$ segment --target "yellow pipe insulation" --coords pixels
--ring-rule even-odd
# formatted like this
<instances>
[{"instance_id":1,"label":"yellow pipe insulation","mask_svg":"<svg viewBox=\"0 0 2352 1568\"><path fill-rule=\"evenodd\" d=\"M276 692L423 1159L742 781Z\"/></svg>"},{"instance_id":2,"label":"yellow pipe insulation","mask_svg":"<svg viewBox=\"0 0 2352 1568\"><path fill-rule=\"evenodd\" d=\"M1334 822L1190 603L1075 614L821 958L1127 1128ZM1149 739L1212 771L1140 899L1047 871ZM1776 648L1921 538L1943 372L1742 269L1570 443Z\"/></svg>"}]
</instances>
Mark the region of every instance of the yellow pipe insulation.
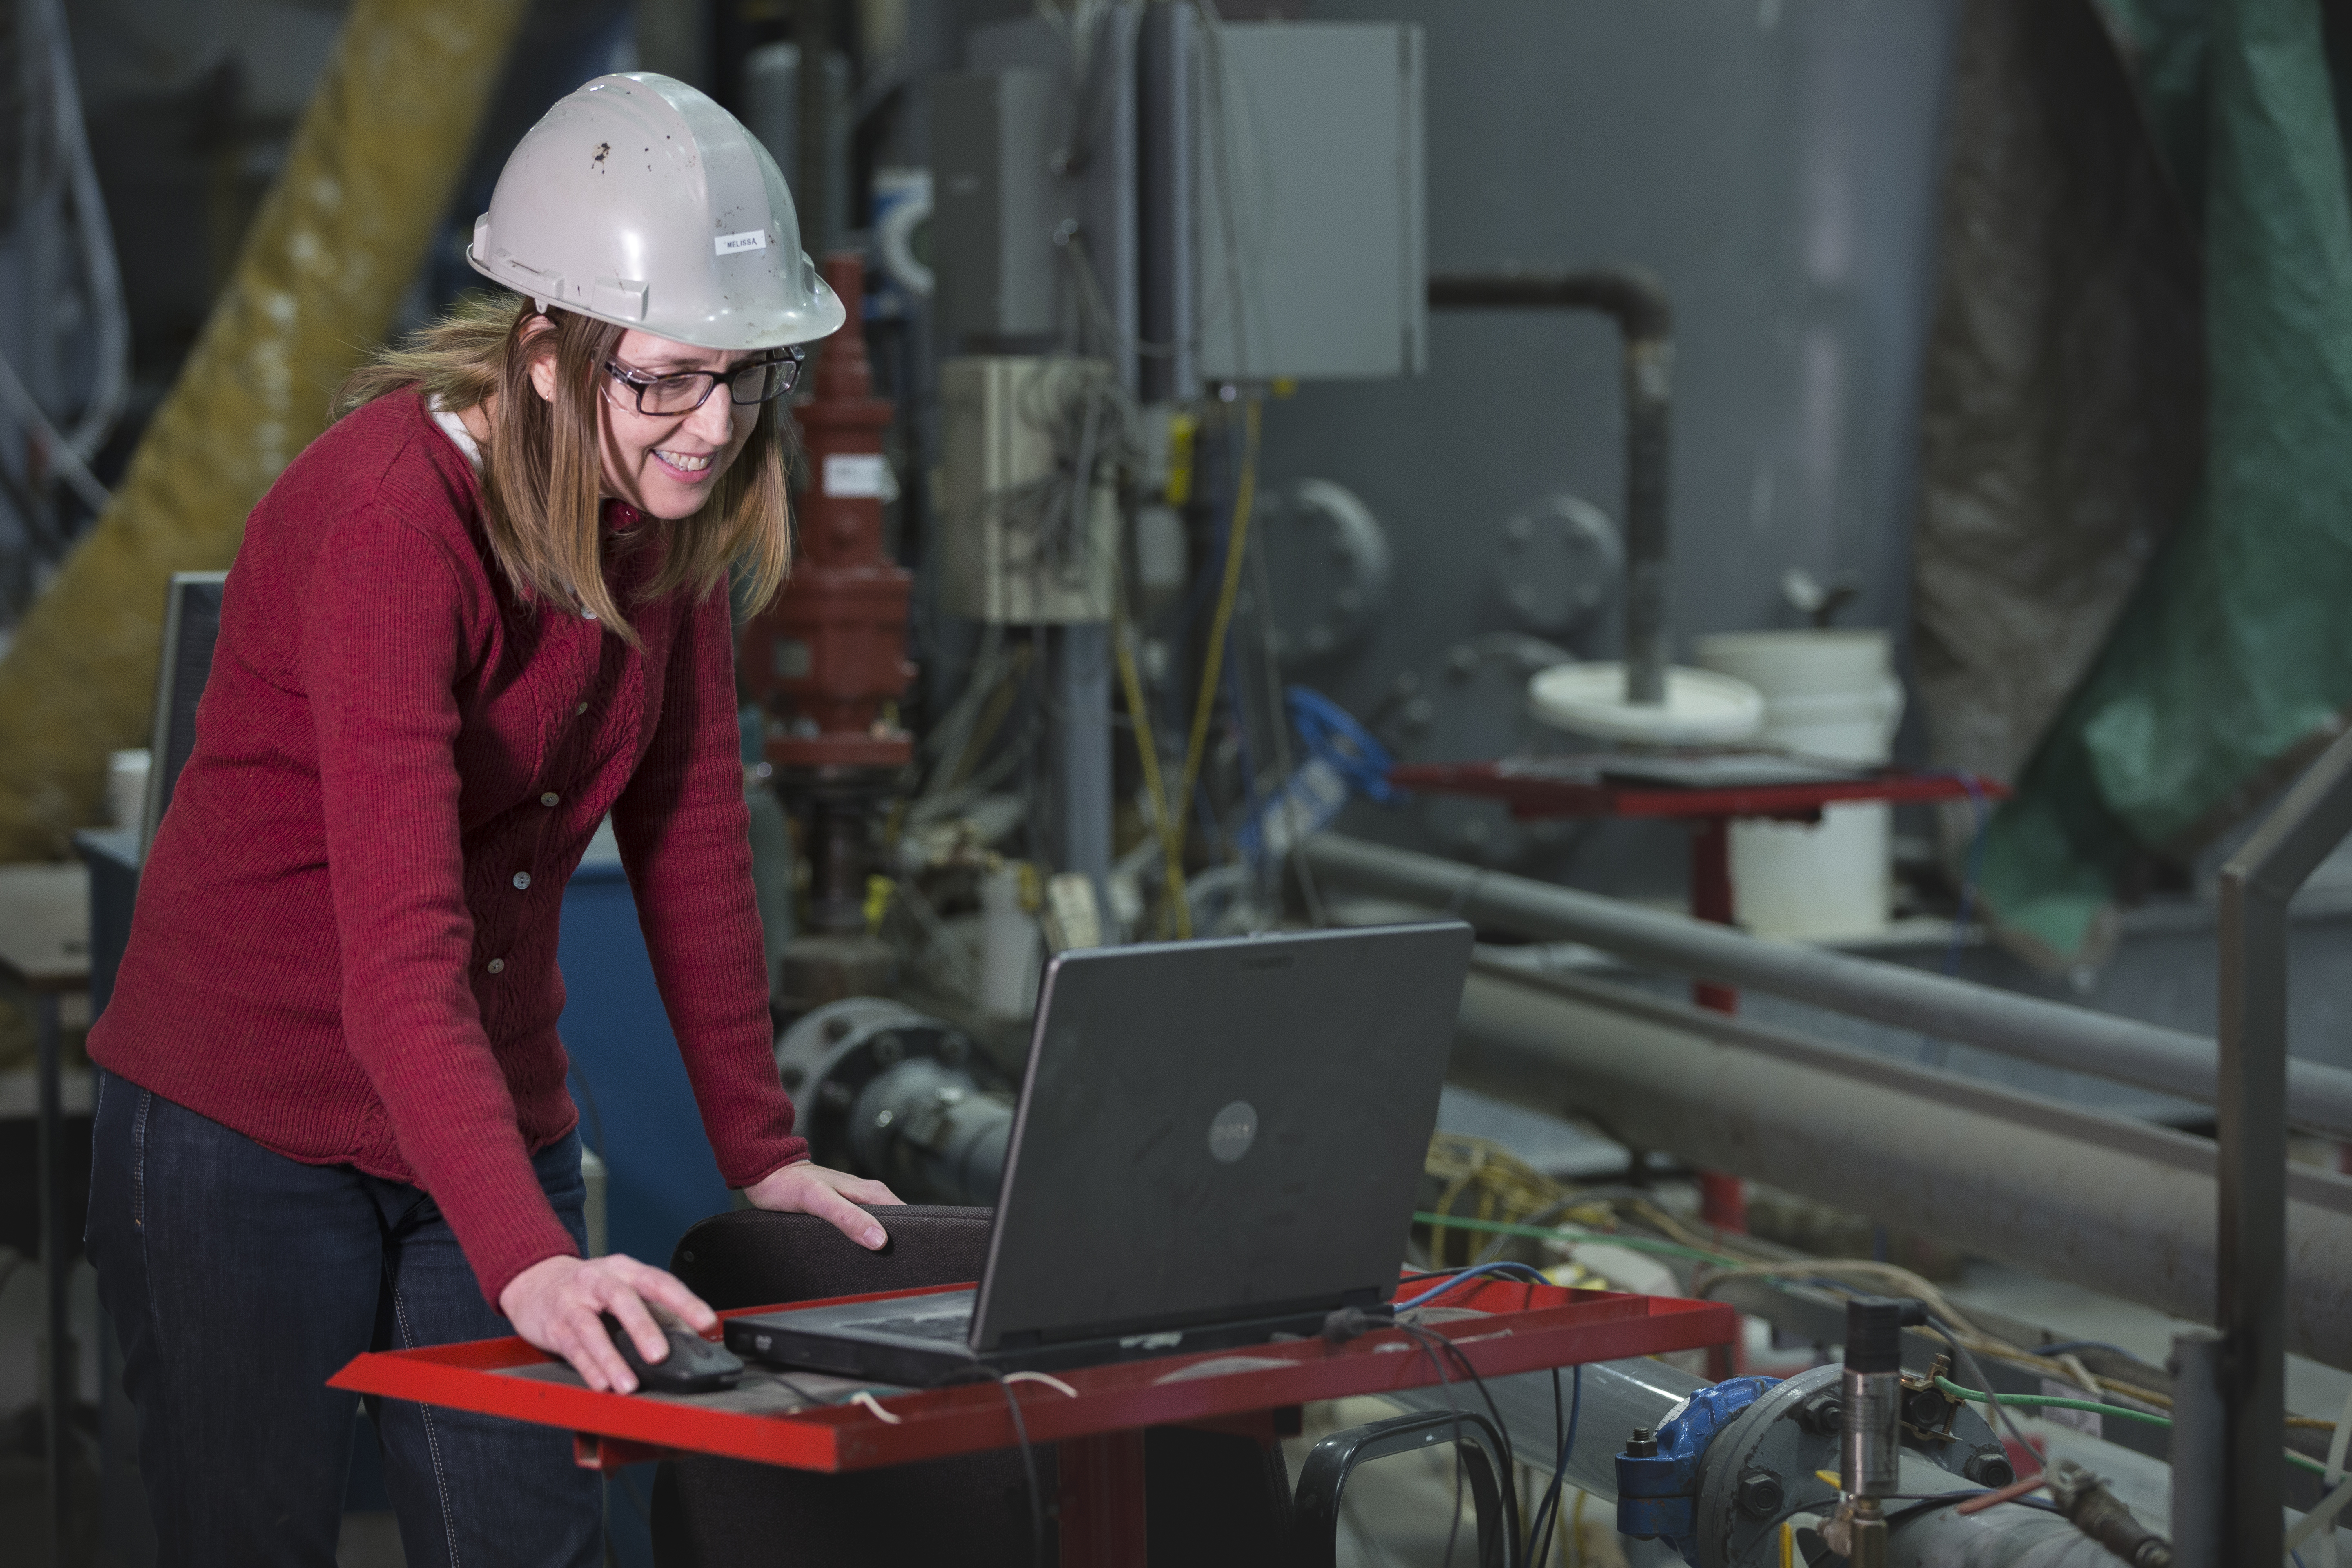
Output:
<instances>
[{"instance_id":1,"label":"yellow pipe insulation","mask_svg":"<svg viewBox=\"0 0 2352 1568\"><path fill-rule=\"evenodd\" d=\"M523 0L356 0L294 137L285 166L247 234L238 260L174 386L151 423L110 504L26 616L0 669L0 862L64 857L73 830L100 821L107 752L147 742L165 587L172 572L228 567L249 510L292 458L325 426L329 393L386 331L441 223L523 14Z\"/></svg>"}]
</instances>

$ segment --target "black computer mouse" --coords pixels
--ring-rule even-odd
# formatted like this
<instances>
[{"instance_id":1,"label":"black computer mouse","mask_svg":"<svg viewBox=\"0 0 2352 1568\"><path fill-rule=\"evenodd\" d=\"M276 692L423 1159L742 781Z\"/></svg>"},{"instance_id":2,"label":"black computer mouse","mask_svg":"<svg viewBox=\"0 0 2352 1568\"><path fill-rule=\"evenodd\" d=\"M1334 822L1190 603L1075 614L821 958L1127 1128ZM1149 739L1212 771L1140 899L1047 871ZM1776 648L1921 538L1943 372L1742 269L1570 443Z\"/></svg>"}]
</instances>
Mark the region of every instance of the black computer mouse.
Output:
<instances>
[{"instance_id":1,"label":"black computer mouse","mask_svg":"<svg viewBox=\"0 0 2352 1568\"><path fill-rule=\"evenodd\" d=\"M688 1327L659 1321L669 1347L667 1355L656 1363L645 1361L632 1337L610 1312L601 1318L614 1345L639 1381L639 1392L695 1394L733 1387L744 1373L744 1363L723 1346L703 1339Z\"/></svg>"}]
</instances>

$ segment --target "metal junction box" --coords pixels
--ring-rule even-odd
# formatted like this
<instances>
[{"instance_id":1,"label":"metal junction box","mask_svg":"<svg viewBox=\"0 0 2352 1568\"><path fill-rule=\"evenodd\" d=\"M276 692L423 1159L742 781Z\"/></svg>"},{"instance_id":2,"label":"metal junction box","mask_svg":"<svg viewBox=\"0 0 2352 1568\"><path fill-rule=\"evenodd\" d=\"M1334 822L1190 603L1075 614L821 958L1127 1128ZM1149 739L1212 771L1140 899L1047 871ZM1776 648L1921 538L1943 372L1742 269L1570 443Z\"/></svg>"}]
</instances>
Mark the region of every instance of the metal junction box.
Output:
<instances>
[{"instance_id":1,"label":"metal junction box","mask_svg":"<svg viewBox=\"0 0 2352 1568\"><path fill-rule=\"evenodd\" d=\"M1226 24L1203 39L1194 117L1200 373L1209 380L1356 378L1419 374L1426 359L1426 282L1423 32L1413 25L1348 23Z\"/></svg>"},{"instance_id":2,"label":"metal junction box","mask_svg":"<svg viewBox=\"0 0 2352 1568\"><path fill-rule=\"evenodd\" d=\"M1048 168L1069 89L1057 73L1041 68L1016 67L936 79L932 88L934 201L933 232L939 264L940 326L949 336L1048 339L1061 332L1059 255L1053 237L1063 222L1077 220L1076 194Z\"/></svg>"},{"instance_id":3,"label":"metal junction box","mask_svg":"<svg viewBox=\"0 0 2352 1568\"><path fill-rule=\"evenodd\" d=\"M988 356L949 359L940 367L943 485L942 601L948 611L990 622L1021 624L1106 622L1111 618L1118 570L1118 515L1114 488L1098 478L1089 488L1082 517L1072 517L1070 483L1053 484L1059 461L1052 436L1063 406L1092 379L1110 374L1103 362L1039 356Z\"/></svg>"}]
</instances>

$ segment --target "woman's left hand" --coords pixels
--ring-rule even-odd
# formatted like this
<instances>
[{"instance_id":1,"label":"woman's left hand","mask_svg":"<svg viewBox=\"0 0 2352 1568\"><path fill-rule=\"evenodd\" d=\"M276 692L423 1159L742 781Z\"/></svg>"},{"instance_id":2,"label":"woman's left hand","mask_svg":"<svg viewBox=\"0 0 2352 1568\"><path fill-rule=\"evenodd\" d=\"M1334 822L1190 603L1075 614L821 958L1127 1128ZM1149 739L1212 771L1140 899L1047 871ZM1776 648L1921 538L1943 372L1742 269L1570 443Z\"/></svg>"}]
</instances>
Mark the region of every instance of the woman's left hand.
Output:
<instances>
[{"instance_id":1,"label":"woman's left hand","mask_svg":"<svg viewBox=\"0 0 2352 1568\"><path fill-rule=\"evenodd\" d=\"M851 1239L868 1248L879 1248L887 1240L885 1231L873 1216L856 1205L899 1205L903 1202L885 1184L803 1162L782 1167L743 1191L753 1207L768 1211L805 1213L829 1221Z\"/></svg>"}]
</instances>

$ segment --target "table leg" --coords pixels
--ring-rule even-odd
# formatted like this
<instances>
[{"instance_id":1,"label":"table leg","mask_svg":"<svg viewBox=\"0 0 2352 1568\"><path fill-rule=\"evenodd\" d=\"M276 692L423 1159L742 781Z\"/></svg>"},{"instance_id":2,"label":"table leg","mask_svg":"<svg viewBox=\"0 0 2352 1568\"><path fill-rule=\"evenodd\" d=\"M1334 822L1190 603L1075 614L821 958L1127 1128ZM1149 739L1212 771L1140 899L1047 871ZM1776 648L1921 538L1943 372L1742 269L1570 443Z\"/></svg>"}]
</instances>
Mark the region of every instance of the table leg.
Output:
<instances>
[{"instance_id":1,"label":"table leg","mask_svg":"<svg viewBox=\"0 0 2352 1568\"><path fill-rule=\"evenodd\" d=\"M1132 1430L1063 1441L1059 1444L1061 1568L1141 1568L1147 1554L1144 1432Z\"/></svg>"},{"instance_id":2,"label":"table leg","mask_svg":"<svg viewBox=\"0 0 2352 1568\"><path fill-rule=\"evenodd\" d=\"M59 997L46 991L37 996L37 1094L38 1102L37 1145L40 1249L45 1279L45 1332L40 1352L42 1419L47 1462L46 1511L52 1563L65 1568L71 1536L68 1449L75 1367L68 1320L69 1272L64 1219L64 1194L58 1167L62 1150L62 1123Z\"/></svg>"},{"instance_id":3,"label":"table leg","mask_svg":"<svg viewBox=\"0 0 2352 1568\"><path fill-rule=\"evenodd\" d=\"M1706 817L1694 823L1690 900L1694 918L1727 925L1733 921L1733 890L1728 855L1728 820ZM1722 1173L1704 1172L1700 1175L1702 1216L1713 1228L1743 1233L1747 1227L1744 1190L1740 1178ZM1693 984L1694 1003L1702 1008L1729 1014L1738 1012L1737 988L1702 980Z\"/></svg>"},{"instance_id":4,"label":"table leg","mask_svg":"<svg viewBox=\"0 0 2352 1568\"><path fill-rule=\"evenodd\" d=\"M1693 823L1690 900L1693 918L1727 925L1734 921L1734 889L1728 857L1728 819L1701 818ZM1717 1231L1742 1233L1748 1229L1744 1184L1738 1175L1704 1170L1699 1174L1701 1218ZM1703 980L1694 984L1692 999L1698 1007L1727 1014L1738 1012L1738 990L1733 987ZM1740 1363L1738 1344L1709 1348L1708 1373L1718 1381L1737 1374Z\"/></svg>"}]
</instances>

